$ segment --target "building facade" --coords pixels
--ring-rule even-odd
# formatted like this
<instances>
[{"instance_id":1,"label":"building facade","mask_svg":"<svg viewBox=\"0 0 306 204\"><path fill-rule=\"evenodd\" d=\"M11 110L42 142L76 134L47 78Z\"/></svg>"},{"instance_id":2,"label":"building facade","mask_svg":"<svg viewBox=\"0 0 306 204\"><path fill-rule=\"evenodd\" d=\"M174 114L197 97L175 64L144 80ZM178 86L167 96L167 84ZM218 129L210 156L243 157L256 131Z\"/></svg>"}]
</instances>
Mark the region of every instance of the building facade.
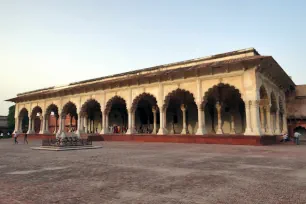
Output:
<instances>
[{"instance_id":1,"label":"building facade","mask_svg":"<svg viewBox=\"0 0 306 204\"><path fill-rule=\"evenodd\" d=\"M0 134L7 134L8 130L8 117L6 116L0 116Z\"/></svg>"},{"instance_id":2,"label":"building facade","mask_svg":"<svg viewBox=\"0 0 306 204\"><path fill-rule=\"evenodd\" d=\"M254 48L242 50L153 67L144 69L75 83L71 83L66 86L48 88L19 94L15 98L7 100L16 103L15 121L16 125L15 132L23 132L45 134L54 134L58 137L64 137L68 135L75 135L79 136L91 133L110 134L128 134L187 135L222 135L269 136L278 135L287 132L287 119L286 96L295 89L295 84L271 56L262 56Z\"/></svg>"}]
</instances>

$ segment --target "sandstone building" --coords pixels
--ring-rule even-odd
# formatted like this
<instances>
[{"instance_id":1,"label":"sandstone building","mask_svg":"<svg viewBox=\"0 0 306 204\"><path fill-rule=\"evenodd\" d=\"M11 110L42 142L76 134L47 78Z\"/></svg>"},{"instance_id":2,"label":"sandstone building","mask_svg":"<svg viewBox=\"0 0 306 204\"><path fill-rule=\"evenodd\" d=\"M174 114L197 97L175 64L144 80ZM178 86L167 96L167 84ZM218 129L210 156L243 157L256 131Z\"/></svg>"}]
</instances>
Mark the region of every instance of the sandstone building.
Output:
<instances>
[{"instance_id":1,"label":"sandstone building","mask_svg":"<svg viewBox=\"0 0 306 204\"><path fill-rule=\"evenodd\" d=\"M85 136L90 133L97 133L107 135L151 135L158 135L165 137L172 135L197 136L199 137L209 135L210 137L229 136L233 139L244 137L270 137L287 132L287 108L286 98L295 92L296 86L292 80L283 70L273 57L260 55L255 49L251 48L200 58L133 71L69 84L65 86L47 88L19 94L14 98L8 100L16 103L16 110L15 114L16 124L15 131L44 134L54 134L58 137L64 137L70 135Z\"/></svg>"}]
</instances>

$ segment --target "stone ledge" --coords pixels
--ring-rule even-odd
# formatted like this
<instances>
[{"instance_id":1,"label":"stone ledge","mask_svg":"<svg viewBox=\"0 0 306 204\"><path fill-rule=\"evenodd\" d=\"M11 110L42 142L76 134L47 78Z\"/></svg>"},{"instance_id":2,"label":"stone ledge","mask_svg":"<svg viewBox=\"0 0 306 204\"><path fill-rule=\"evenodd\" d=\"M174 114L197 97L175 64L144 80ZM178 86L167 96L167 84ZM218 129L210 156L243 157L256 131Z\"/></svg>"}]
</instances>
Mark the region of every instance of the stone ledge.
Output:
<instances>
[{"instance_id":1,"label":"stone ledge","mask_svg":"<svg viewBox=\"0 0 306 204\"><path fill-rule=\"evenodd\" d=\"M32 150L38 150L55 151L67 151L76 150L93 149L98 149L103 147L101 146L79 146L63 147L47 146L42 146L38 147L31 147Z\"/></svg>"}]
</instances>

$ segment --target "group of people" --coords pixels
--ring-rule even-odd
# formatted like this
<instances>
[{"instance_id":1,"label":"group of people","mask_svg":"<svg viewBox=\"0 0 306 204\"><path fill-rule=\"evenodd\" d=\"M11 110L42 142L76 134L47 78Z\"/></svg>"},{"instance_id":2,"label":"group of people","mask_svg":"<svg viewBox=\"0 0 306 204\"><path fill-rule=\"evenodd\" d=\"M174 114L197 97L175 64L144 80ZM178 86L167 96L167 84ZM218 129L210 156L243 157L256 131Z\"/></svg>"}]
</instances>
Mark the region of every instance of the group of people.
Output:
<instances>
[{"instance_id":1,"label":"group of people","mask_svg":"<svg viewBox=\"0 0 306 204\"><path fill-rule=\"evenodd\" d=\"M127 132L127 128L125 126L121 126L123 127L116 125L111 126L109 128L109 132L112 133L117 133L115 134L122 133L126 133Z\"/></svg>"},{"instance_id":2,"label":"group of people","mask_svg":"<svg viewBox=\"0 0 306 204\"><path fill-rule=\"evenodd\" d=\"M300 138L301 134L299 132L295 132L293 136L296 146L297 145L301 144L300 143ZM284 133L282 140L279 142L284 142L291 141L287 133L285 135Z\"/></svg>"}]
</instances>

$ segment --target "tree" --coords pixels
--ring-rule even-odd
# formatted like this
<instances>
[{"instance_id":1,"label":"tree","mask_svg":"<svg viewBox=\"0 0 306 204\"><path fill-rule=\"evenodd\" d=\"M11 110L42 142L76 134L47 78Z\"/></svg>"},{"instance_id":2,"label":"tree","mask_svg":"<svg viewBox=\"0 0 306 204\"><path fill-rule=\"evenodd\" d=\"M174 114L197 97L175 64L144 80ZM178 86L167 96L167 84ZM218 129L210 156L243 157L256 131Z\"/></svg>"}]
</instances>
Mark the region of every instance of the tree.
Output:
<instances>
[{"instance_id":1,"label":"tree","mask_svg":"<svg viewBox=\"0 0 306 204\"><path fill-rule=\"evenodd\" d=\"M15 117L14 119L15 111L15 105L13 105L9 107L8 120L8 129L10 132L14 131L15 125Z\"/></svg>"}]
</instances>

